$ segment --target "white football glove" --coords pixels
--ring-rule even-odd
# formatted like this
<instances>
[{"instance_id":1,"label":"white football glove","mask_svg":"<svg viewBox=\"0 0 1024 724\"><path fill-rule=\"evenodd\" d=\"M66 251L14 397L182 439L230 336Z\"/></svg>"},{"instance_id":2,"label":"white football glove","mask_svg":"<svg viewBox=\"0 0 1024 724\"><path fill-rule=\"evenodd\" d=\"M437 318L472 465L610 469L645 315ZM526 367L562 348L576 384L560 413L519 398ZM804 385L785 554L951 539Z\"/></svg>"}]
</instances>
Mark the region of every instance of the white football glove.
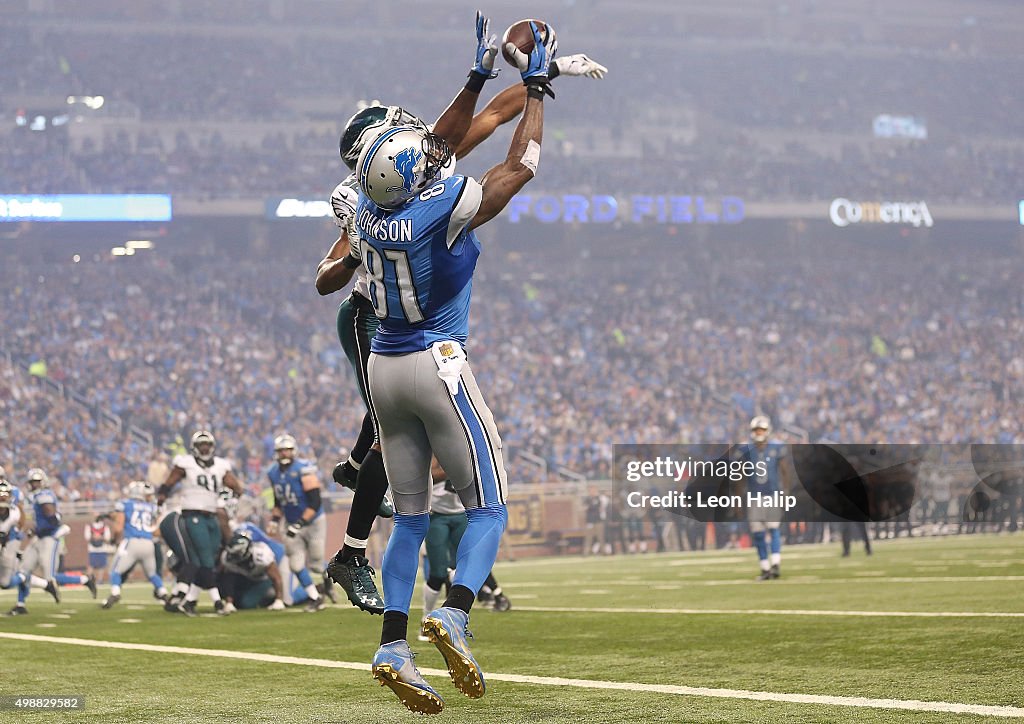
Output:
<instances>
[{"instance_id":1,"label":"white football glove","mask_svg":"<svg viewBox=\"0 0 1024 724\"><path fill-rule=\"evenodd\" d=\"M563 57L555 58L555 65L558 66L558 75L563 76L585 76L600 79L604 77L608 70L598 62L588 57L586 53L578 53L574 55L566 55Z\"/></svg>"},{"instance_id":2,"label":"white football glove","mask_svg":"<svg viewBox=\"0 0 1024 724\"><path fill-rule=\"evenodd\" d=\"M358 190L355 186L354 174L348 177L335 188L331 196L331 205L335 221L339 228L347 229L358 205Z\"/></svg>"},{"instance_id":3,"label":"white football glove","mask_svg":"<svg viewBox=\"0 0 1024 724\"><path fill-rule=\"evenodd\" d=\"M591 78L600 79L604 77L608 71L606 67L589 58L586 54L579 54L571 55L557 58L554 62L558 68L560 75L571 76L585 76Z\"/></svg>"},{"instance_id":4,"label":"white football glove","mask_svg":"<svg viewBox=\"0 0 1024 724\"><path fill-rule=\"evenodd\" d=\"M268 606L268 610L274 611L278 611L285 610L286 607L282 599L276 598L273 603Z\"/></svg>"}]
</instances>

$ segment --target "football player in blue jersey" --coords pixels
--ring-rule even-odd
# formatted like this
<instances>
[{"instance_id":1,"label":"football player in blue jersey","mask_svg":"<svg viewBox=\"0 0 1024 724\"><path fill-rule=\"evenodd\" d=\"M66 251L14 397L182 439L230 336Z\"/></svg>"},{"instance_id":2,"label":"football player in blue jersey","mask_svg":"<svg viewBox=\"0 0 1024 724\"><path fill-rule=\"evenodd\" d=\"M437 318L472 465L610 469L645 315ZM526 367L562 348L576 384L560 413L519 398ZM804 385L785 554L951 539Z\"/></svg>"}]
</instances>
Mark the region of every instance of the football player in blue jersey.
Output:
<instances>
[{"instance_id":1,"label":"football player in blue jersey","mask_svg":"<svg viewBox=\"0 0 1024 724\"><path fill-rule=\"evenodd\" d=\"M309 599L308 610L319 610L325 607L323 587L315 585L310 570L322 574L326 536L326 518L323 514L320 483L315 462L295 457L296 440L290 433L276 436L274 443L276 460L266 472L274 494L271 524L271 532L277 532L283 522L286 527L284 542L291 570L298 578Z\"/></svg>"},{"instance_id":2,"label":"football player in blue jersey","mask_svg":"<svg viewBox=\"0 0 1024 724\"><path fill-rule=\"evenodd\" d=\"M356 168L361 194L355 217L369 280L369 298L381 323L371 345L368 395L395 504L395 525L383 559L382 576L387 595L380 647L373 659L372 674L414 712L439 713L444 701L416 669L407 640L408 614L418 567L419 551L429 525L432 454L447 473L466 510L469 523L458 548L456 577L443 606L426 614L421 629L443 656L455 686L472 699L485 695L485 678L467 643L469 612L494 563L507 519L506 480L500 437L469 365L465 351L473 273L481 247L473 230L496 216L536 173L540 159L544 95L550 95L549 68L557 48L556 36L532 23L535 45L528 55L511 44L505 48L517 61L527 96L505 160L488 171L480 181L459 174L440 178L452 154L444 138L413 125L388 128L361 152ZM490 69L480 60L497 52L496 43L483 35L474 72L483 81Z\"/></svg>"},{"instance_id":3,"label":"football player in blue jersey","mask_svg":"<svg viewBox=\"0 0 1024 724\"><path fill-rule=\"evenodd\" d=\"M59 591L54 580L43 579L31 573L20 570L20 545L23 537L22 528L26 525L21 491L7 480L4 468L0 465L0 589L17 588L18 595L17 604L6 614L11 616L27 614L25 603L30 587L42 588L52 595L56 602L60 602Z\"/></svg>"},{"instance_id":4,"label":"football player in blue jersey","mask_svg":"<svg viewBox=\"0 0 1024 724\"><path fill-rule=\"evenodd\" d=\"M757 415L750 422L751 442L737 446L734 459L754 463L756 472L747 477L747 495L749 500L765 500L763 505L748 504L747 518L760 564L759 580L770 580L780 578L781 552L781 525L783 510L777 505L766 503L788 490L788 447L785 443L768 440L772 430L770 419L764 415Z\"/></svg>"},{"instance_id":5,"label":"football player in blue jersey","mask_svg":"<svg viewBox=\"0 0 1024 724\"><path fill-rule=\"evenodd\" d=\"M494 77L493 58L487 45L489 21L478 12L476 21L479 67L471 71L471 80L432 127L397 106L372 106L359 110L347 123L340 139L340 157L351 171L365 146L389 128L405 124L432 131L445 139L453 153L440 175L445 178L453 173L456 158L463 158L502 125L516 118L522 112L527 88L519 82L500 91L477 115L472 115L481 88L486 77ZM328 565L328 574L345 589L351 603L370 613L383 613L385 604L374 583L365 552L372 525L377 515L391 516L390 504L385 497L388 485L372 416L368 409L349 459L335 466L333 480L355 491L343 545ZM368 364L371 342L380 324L369 298L369 278L358 247L358 230L352 222L358 199L358 184L353 174L336 186L330 203L341 234L317 269L316 287L321 296L343 289L354 276L356 280L350 296L341 303L337 317L338 337L354 372L362 399L367 404ZM602 79L608 69L582 53L559 58L550 65L549 81L558 75Z\"/></svg>"},{"instance_id":6,"label":"football player in blue jersey","mask_svg":"<svg viewBox=\"0 0 1024 724\"><path fill-rule=\"evenodd\" d=\"M63 523L57 508L59 499L49 487L49 479L41 468L32 468L27 475L28 493L26 497L33 510L34 526L25 532L28 537L34 536L23 553L20 567L23 574L31 581L33 573L38 569L42 574L41 578L47 581L45 588L59 601L59 593L50 590L51 585L81 584L87 587L95 599L97 591L95 577L57 573L61 541L71 530ZM19 605L10 612L16 616L18 607L23 608L28 592L28 586L21 586L19 590Z\"/></svg>"},{"instance_id":7,"label":"football player in blue jersey","mask_svg":"<svg viewBox=\"0 0 1024 724\"><path fill-rule=\"evenodd\" d=\"M129 484L126 498L115 505L112 527L115 539L120 538L111 568L111 592L101 607L110 610L120 599L122 579L137 563L141 565L146 576L153 586L154 597L164 602L168 599L168 593L157 571L156 549L153 535L156 528L157 505L147 499L152 497L154 491L151 485L142 481L134 481Z\"/></svg>"}]
</instances>

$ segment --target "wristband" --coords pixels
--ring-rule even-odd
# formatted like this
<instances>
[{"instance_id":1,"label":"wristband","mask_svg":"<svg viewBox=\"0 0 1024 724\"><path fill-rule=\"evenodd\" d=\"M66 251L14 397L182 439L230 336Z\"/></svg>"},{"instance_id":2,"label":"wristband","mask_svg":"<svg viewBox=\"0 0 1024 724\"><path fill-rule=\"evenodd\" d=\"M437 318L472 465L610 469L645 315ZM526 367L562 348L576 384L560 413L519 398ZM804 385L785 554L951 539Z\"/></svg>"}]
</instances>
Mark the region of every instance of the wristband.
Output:
<instances>
[{"instance_id":1,"label":"wristband","mask_svg":"<svg viewBox=\"0 0 1024 724\"><path fill-rule=\"evenodd\" d=\"M548 74L548 81L552 80L558 76L561 72L559 67L556 62L552 62L549 67Z\"/></svg>"},{"instance_id":2,"label":"wristband","mask_svg":"<svg viewBox=\"0 0 1024 724\"><path fill-rule=\"evenodd\" d=\"M467 90L474 93L480 93L488 76L477 72L475 70L471 70L468 76L468 79L464 87Z\"/></svg>"},{"instance_id":3,"label":"wristband","mask_svg":"<svg viewBox=\"0 0 1024 724\"><path fill-rule=\"evenodd\" d=\"M361 260L354 257L349 253L341 260L343 266L347 269L353 270L358 268L362 264Z\"/></svg>"},{"instance_id":4,"label":"wristband","mask_svg":"<svg viewBox=\"0 0 1024 724\"><path fill-rule=\"evenodd\" d=\"M529 79L523 82L527 89L527 94L528 98L543 99L545 94L553 98L555 97L546 78L539 77Z\"/></svg>"}]
</instances>

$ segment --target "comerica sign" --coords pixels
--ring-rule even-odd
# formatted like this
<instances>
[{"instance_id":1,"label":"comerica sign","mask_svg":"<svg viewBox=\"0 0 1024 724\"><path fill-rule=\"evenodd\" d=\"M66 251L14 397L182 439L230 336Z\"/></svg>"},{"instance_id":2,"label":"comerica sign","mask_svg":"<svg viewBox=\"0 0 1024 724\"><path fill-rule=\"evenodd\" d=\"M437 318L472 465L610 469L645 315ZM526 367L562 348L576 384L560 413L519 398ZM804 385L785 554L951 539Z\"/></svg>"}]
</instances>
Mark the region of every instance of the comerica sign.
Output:
<instances>
[{"instance_id":1,"label":"comerica sign","mask_svg":"<svg viewBox=\"0 0 1024 724\"><path fill-rule=\"evenodd\" d=\"M916 227L932 227L934 222L927 205L924 201L901 202L880 201L868 202L858 202L843 198L836 198L830 203L829 216L833 224L838 227L845 227L855 224L877 223L886 224L904 224Z\"/></svg>"}]
</instances>

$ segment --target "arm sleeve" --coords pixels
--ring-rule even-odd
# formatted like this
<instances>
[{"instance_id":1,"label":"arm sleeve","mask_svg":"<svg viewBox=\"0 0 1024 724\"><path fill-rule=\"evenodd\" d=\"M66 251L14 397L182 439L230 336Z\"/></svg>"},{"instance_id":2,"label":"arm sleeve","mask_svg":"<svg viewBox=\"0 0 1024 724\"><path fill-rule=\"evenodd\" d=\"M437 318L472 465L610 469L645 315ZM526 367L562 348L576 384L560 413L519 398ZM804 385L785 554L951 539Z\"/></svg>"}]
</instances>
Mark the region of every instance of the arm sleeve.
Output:
<instances>
[{"instance_id":1,"label":"arm sleeve","mask_svg":"<svg viewBox=\"0 0 1024 724\"><path fill-rule=\"evenodd\" d=\"M319 510L322 504L321 495L321 491L318 487L304 492L307 499L307 506L315 510Z\"/></svg>"}]
</instances>

